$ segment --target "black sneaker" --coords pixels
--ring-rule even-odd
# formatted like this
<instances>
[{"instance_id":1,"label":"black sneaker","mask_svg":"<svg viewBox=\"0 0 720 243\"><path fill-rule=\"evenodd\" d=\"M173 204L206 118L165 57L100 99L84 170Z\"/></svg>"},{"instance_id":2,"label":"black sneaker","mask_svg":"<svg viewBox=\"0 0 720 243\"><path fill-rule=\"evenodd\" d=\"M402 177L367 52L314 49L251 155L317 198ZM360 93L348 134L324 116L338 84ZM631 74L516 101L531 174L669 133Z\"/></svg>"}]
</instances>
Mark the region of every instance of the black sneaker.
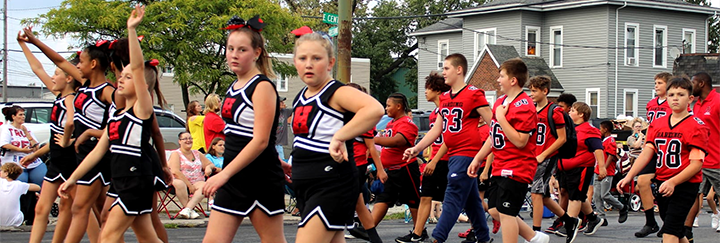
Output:
<instances>
[{"instance_id":1,"label":"black sneaker","mask_svg":"<svg viewBox=\"0 0 720 243\"><path fill-rule=\"evenodd\" d=\"M565 227L564 226L564 225L559 228L558 229L555 233L557 236L564 237L568 236L567 235L567 231Z\"/></svg>"},{"instance_id":2,"label":"black sneaker","mask_svg":"<svg viewBox=\"0 0 720 243\"><path fill-rule=\"evenodd\" d=\"M461 243L476 243L477 241L477 239L473 230L471 230L467 235L465 239L466 240L461 241Z\"/></svg>"},{"instance_id":3,"label":"black sneaker","mask_svg":"<svg viewBox=\"0 0 720 243\"><path fill-rule=\"evenodd\" d=\"M604 219L604 220L601 226L604 226L602 227L607 226L609 225L609 224L607 219Z\"/></svg>"},{"instance_id":4,"label":"black sneaker","mask_svg":"<svg viewBox=\"0 0 720 243\"><path fill-rule=\"evenodd\" d=\"M416 243L421 241L424 240L421 236L416 235L415 233L411 231L409 234L401 237L396 238L395 241L398 243Z\"/></svg>"},{"instance_id":5,"label":"black sneaker","mask_svg":"<svg viewBox=\"0 0 720 243\"><path fill-rule=\"evenodd\" d=\"M566 241L566 243L572 243L575 239L577 235L580 221L578 218L570 218L569 222L565 222L565 228L567 232Z\"/></svg>"},{"instance_id":6,"label":"black sneaker","mask_svg":"<svg viewBox=\"0 0 720 243\"><path fill-rule=\"evenodd\" d=\"M558 230L562 228L563 224L562 220L558 219L556 219L550 227L545 230L546 233L555 234L557 234Z\"/></svg>"},{"instance_id":7,"label":"black sneaker","mask_svg":"<svg viewBox=\"0 0 720 243\"><path fill-rule=\"evenodd\" d=\"M584 232L586 229L588 222L588 221L585 217L581 219L579 219L580 224L579 222L578 231L580 232Z\"/></svg>"},{"instance_id":8,"label":"black sneaker","mask_svg":"<svg viewBox=\"0 0 720 243\"><path fill-rule=\"evenodd\" d=\"M588 220L589 221L586 227L586 229L584 233L586 235L593 235L599 228L603 223L604 221L604 219L600 217L596 217L596 219L592 221Z\"/></svg>"},{"instance_id":9,"label":"black sneaker","mask_svg":"<svg viewBox=\"0 0 720 243\"><path fill-rule=\"evenodd\" d=\"M430 239L427 229L428 228L424 228L422 232L421 237L422 238L421 241L426 241L424 240Z\"/></svg>"},{"instance_id":10,"label":"black sneaker","mask_svg":"<svg viewBox=\"0 0 720 243\"><path fill-rule=\"evenodd\" d=\"M349 230L350 235L354 236L355 238L362 239L368 241L370 240L369 236L365 230L362 226L356 223L354 228Z\"/></svg>"},{"instance_id":11,"label":"black sneaker","mask_svg":"<svg viewBox=\"0 0 720 243\"><path fill-rule=\"evenodd\" d=\"M618 223L624 223L628 219L628 215L629 207L626 205L624 205L623 209L620 210L619 213Z\"/></svg>"},{"instance_id":12,"label":"black sneaker","mask_svg":"<svg viewBox=\"0 0 720 243\"><path fill-rule=\"evenodd\" d=\"M645 225L641 230L635 233L635 236L639 238L645 237L648 236L648 235L659 231L659 226L655 225L656 226L651 226Z\"/></svg>"}]
</instances>

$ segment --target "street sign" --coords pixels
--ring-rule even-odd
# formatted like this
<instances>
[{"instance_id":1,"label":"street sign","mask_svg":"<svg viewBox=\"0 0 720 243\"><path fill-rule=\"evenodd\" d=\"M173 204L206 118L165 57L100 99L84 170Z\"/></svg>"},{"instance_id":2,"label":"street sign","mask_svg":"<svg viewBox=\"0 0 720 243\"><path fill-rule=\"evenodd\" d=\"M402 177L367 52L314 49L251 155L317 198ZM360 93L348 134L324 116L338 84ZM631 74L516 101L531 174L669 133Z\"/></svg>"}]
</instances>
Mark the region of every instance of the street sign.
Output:
<instances>
[{"instance_id":1,"label":"street sign","mask_svg":"<svg viewBox=\"0 0 720 243\"><path fill-rule=\"evenodd\" d=\"M338 27L336 26L329 28L328 34L330 37L334 37L338 35Z\"/></svg>"},{"instance_id":2,"label":"street sign","mask_svg":"<svg viewBox=\"0 0 720 243\"><path fill-rule=\"evenodd\" d=\"M335 14L324 12L323 15L323 23L332 24L338 24L338 18L339 18L337 14Z\"/></svg>"}]
</instances>

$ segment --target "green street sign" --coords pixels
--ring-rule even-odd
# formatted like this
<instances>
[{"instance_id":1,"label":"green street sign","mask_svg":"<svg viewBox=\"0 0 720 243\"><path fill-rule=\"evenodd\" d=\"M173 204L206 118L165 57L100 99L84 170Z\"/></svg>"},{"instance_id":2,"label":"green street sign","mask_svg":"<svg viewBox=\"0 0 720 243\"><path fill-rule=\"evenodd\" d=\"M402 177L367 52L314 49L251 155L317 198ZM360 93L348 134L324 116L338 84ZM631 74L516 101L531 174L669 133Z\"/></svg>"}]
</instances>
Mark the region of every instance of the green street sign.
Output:
<instances>
[{"instance_id":1,"label":"green street sign","mask_svg":"<svg viewBox=\"0 0 720 243\"><path fill-rule=\"evenodd\" d=\"M336 26L329 28L328 34L329 36L334 37L338 35L338 27Z\"/></svg>"},{"instance_id":2,"label":"green street sign","mask_svg":"<svg viewBox=\"0 0 720 243\"><path fill-rule=\"evenodd\" d=\"M335 14L324 12L323 15L323 23L332 24L338 24L338 16L339 15Z\"/></svg>"}]
</instances>

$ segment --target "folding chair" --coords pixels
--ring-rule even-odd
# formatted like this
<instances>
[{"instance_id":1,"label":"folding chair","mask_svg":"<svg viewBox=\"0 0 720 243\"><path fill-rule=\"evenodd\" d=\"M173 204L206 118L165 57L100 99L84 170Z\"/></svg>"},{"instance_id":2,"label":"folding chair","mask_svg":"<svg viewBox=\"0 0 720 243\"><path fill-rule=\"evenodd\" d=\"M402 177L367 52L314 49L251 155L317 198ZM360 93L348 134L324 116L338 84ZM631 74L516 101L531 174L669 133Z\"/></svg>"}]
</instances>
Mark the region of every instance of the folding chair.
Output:
<instances>
[{"instance_id":1,"label":"folding chair","mask_svg":"<svg viewBox=\"0 0 720 243\"><path fill-rule=\"evenodd\" d=\"M285 183L284 188L285 193L289 195L290 197L288 202L285 208L285 212L288 213L292 214L292 213L295 209L297 205L297 200L294 191L286 184Z\"/></svg>"},{"instance_id":2,"label":"folding chair","mask_svg":"<svg viewBox=\"0 0 720 243\"><path fill-rule=\"evenodd\" d=\"M177 197L175 193L175 189L171 184L167 190L160 192L156 192L158 196L159 200L157 210L158 212L165 211L169 219L173 220L179 216L180 210L175 215L171 215L168 207L172 202L177 208L182 209L183 207L176 200ZM194 209L200 211L206 218L208 215L203 208L201 203L198 203ZM193 194L189 194L189 198L192 198Z\"/></svg>"}]
</instances>

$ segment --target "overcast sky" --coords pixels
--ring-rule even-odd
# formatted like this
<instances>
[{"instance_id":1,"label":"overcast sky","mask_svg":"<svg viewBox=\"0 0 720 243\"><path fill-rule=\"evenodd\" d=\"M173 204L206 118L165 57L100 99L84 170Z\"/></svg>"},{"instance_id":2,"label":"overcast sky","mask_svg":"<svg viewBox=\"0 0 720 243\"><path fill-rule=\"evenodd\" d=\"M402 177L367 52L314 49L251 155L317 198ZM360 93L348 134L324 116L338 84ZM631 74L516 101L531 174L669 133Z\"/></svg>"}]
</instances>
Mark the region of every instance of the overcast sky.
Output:
<instances>
[{"instance_id":1,"label":"overcast sky","mask_svg":"<svg viewBox=\"0 0 720 243\"><path fill-rule=\"evenodd\" d=\"M9 85L27 85L33 83L37 85L42 85L41 81L33 74L24 55L20 52L15 52L11 50L21 50L16 40L17 33L23 27L20 23L20 19L35 17L46 12L51 8L58 7L63 0L8 0L8 49L12 51L8 51L8 75ZM48 38L46 35L38 37L56 51L67 51L73 40ZM45 71L52 75L55 69L55 65L41 53L35 53L36 57L44 64ZM720 7L720 0L710 0L712 6L716 7ZM31 50L38 51L33 45L29 45ZM0 35L4 30L0 28ZM68 56L71 54L62 54ZM39 27L34 28L39 30Z\"/></svg>"}]
</instances>

